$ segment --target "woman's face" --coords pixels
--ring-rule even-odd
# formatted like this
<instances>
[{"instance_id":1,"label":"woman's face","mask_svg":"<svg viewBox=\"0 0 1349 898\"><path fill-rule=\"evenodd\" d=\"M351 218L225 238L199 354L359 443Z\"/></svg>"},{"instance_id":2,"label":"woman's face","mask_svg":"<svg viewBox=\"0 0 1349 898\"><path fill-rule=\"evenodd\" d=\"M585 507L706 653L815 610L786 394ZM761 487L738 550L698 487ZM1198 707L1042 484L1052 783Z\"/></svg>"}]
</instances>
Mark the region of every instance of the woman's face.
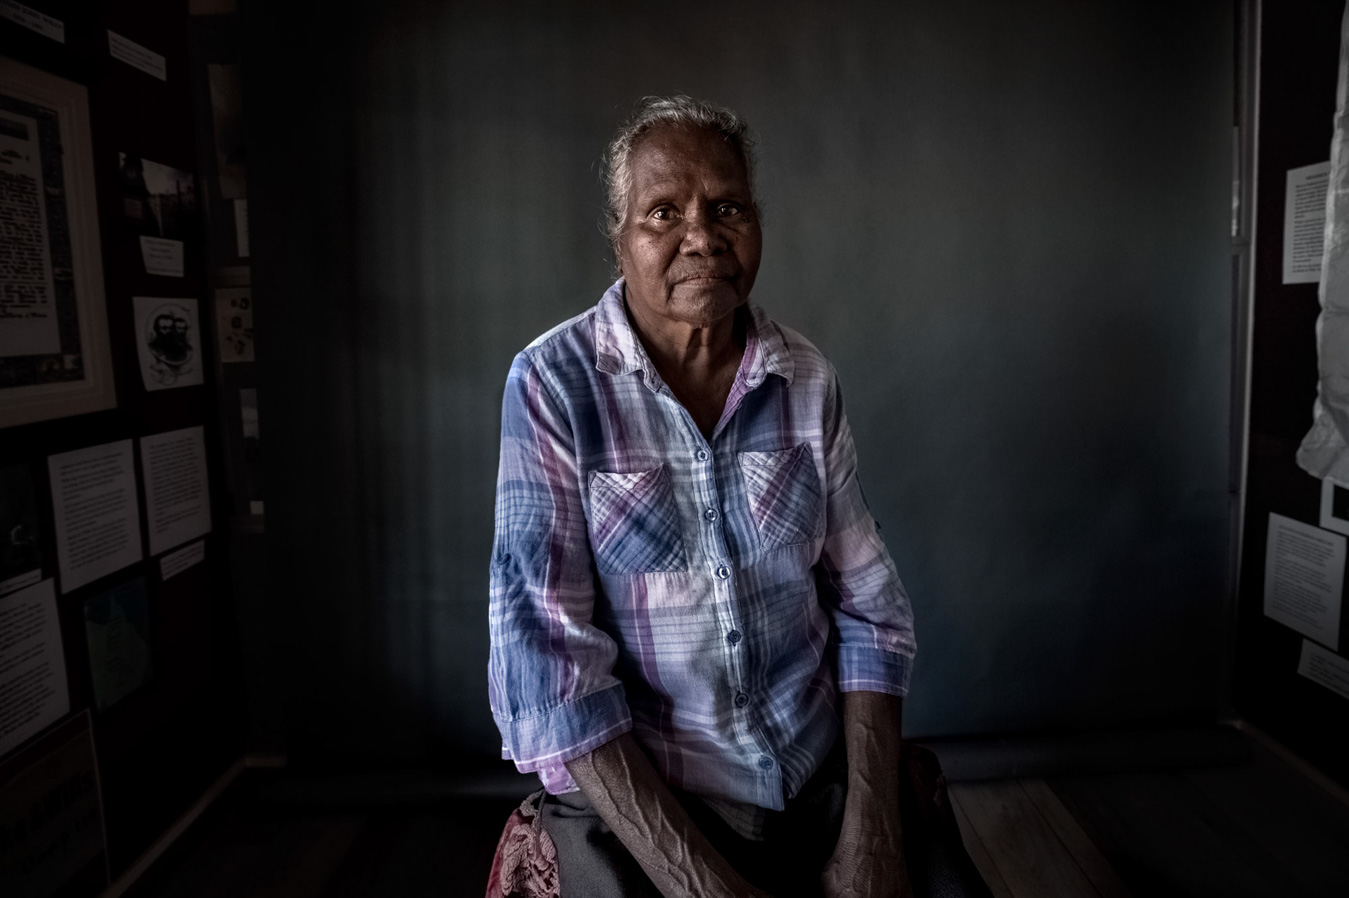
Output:
<instances>
[{"instance_id":1,"label":"woman's face","mask_svg":"<svg viewBox=\"0 0 1349 898\"><path fill-rule=\"evenodd\" d=\"M626 281L628 301L638 307L634 313L703 328L725 317L747 301L757 273L761 254L761 233L745 168L738 154L715 131L664 126L646 134L633 152L631 163L632 184L619 243L619 264Z\"/></svg>"}]
</instances>

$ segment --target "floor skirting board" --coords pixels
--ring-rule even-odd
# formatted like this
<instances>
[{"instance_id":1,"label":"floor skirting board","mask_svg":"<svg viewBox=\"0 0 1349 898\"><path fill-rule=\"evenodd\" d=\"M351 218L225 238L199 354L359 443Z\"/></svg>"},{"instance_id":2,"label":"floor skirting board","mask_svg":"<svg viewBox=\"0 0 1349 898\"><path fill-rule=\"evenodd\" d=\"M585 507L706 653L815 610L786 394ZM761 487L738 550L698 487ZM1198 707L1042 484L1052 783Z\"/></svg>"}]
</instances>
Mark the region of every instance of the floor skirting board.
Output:
<instances>
[{"instance_id":1,"label":"floor skirting board","mask_svg":"<svg viewBox=\"0 0 1349 898\"><path fill-rule=\"evenodd\" d=\"M243 755L229 766L177 820L125 871L119 876L101 893L100 898L120 898L188 829L230 786L246 769L276 769L285 767L285 757L281 755L259 755Z\"/></svg>"}]
</instances>

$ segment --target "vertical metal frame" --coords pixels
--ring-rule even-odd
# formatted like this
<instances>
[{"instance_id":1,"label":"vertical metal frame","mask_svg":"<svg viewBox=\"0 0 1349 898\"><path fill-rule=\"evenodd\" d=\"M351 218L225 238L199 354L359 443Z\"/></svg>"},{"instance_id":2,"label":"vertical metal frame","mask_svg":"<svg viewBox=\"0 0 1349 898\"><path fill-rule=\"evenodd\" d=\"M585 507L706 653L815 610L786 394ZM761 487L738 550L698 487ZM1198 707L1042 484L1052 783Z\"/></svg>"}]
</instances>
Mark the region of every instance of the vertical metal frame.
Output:
<instances>
[{"instance_id":1,"label":"vertical metal frame","mask_svg":"<svg viewBox=\"0 0 1349 898\"><path fill-rule=\"evenodd\" d=\"M1229 488L1230 526L1228 582L1224 600L1221 663L1217 701L1220 721L1236 718L1233 697L1240 578L1244 544L1249 436L1251 329L1254 297L1254 265L1256 242L1254 204L1257 195L1260 49L1262 0L1236 0L1234 14L1233 199L1232 238L1232 351L1231 362Z\"/></svg>"}]
</instances>

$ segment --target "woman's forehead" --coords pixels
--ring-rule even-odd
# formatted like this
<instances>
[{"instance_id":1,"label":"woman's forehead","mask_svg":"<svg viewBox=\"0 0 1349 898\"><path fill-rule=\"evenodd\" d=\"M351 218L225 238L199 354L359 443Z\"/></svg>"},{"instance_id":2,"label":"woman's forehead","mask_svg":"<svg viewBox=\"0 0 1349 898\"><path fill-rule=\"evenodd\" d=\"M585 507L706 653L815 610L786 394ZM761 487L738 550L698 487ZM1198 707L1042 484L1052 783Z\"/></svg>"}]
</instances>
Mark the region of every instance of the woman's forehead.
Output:
<instances>
[{"instance_id":1,"label":"woman's forehead","mask_svg":"<svg viewBox=\"0 0 1349 898\"><path fill-rule=\"evenodd\" d=\"M743 189L749 189L744 159L719 133L708 129L666 126L645 135L633 150L630 165L634 190L650 189L664 182L684 181L690 178L711 179L721 182L735 182Z\"/></svg>"}]
</instances>

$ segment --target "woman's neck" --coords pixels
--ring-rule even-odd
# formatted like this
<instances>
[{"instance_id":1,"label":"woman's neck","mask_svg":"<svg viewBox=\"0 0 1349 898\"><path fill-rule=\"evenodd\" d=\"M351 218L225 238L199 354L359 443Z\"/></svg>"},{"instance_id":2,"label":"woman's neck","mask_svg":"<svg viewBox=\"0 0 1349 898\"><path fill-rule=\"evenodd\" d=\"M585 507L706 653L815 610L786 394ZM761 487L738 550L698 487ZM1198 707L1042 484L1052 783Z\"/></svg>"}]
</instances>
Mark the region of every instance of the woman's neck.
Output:
<instances>
[{"instance_id":1,"label":"woman's neck","mask_svg":"<svg viewBox=\"0 0 1349 898\"><path fill-rule=\"evenodd\" d=\"M676 322L666 328L641 321L625 301L630 323L663 381L689 413L704 436L709 439L724 409L745 351L748 325L748 307L740 306L723 319L702 327Z\"/></svg>"}]
</instances>

